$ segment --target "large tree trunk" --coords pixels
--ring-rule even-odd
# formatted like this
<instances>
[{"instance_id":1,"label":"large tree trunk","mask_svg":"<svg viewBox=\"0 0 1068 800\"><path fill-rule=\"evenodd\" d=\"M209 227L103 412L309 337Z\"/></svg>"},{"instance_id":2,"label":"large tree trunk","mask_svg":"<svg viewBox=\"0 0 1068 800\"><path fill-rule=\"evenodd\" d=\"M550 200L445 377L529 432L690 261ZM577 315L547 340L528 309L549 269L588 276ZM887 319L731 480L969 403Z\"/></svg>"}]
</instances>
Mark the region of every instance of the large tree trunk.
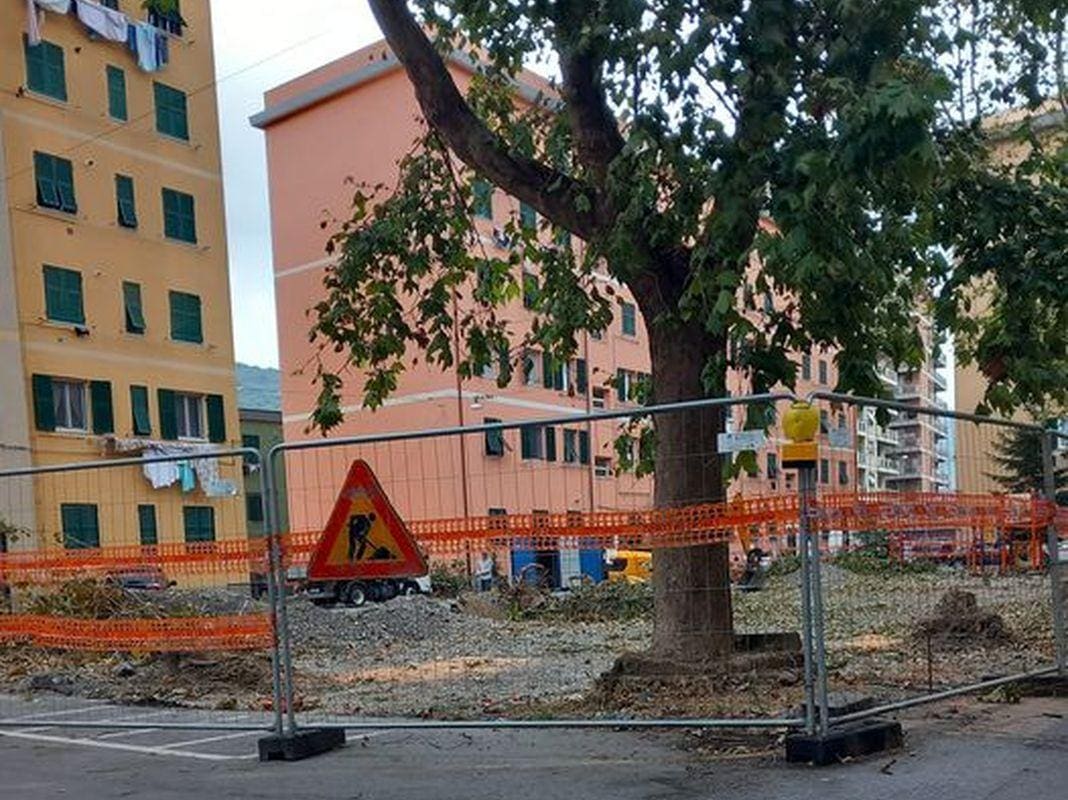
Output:
<instances>
[{"instance_id":1,"label":"large tree trunk","mask_svg":"<svg viewBox=\"0 0 1068 800\"><path fill-rule=\"evenodd\" d=\"M655 656L691 661L726 656L732 651L733 631L729 573L729 547L728 543L657 549L654 556L653 579L655 614L653 647ZM656 445L655 472L655 501L657 508L723 500L724 495L720 460L717 450L717 434L723 430L724 412L719 407L657 415L655 419ZM655 402L661 403L702 398L709 394L701 378L711 356L724 352L724 343L709 336L698 326L653 326L650 344ZM724 394L725 375L712 388L715 394Z\"/></svg>"}]
</instances>

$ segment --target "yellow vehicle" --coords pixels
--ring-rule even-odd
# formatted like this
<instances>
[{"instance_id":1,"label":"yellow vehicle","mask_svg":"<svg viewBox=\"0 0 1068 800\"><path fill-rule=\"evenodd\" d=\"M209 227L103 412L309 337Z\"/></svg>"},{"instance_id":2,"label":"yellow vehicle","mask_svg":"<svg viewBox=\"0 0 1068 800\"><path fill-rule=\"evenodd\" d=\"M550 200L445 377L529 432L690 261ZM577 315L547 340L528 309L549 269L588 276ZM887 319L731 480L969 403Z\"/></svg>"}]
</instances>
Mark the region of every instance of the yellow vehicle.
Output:
<instances>
[{"instance_id":1,"label":"yellow vehicle","mask_svg":"<svg viewBox=\"0 0 1068 800\"><path fill-rule=\"evenodd\" d=\"M607 579L611 582L644 583L650 581L652 566L652 553L648 551L628 550L620 550L607 560Z\"/></svg>"}]
</instances>

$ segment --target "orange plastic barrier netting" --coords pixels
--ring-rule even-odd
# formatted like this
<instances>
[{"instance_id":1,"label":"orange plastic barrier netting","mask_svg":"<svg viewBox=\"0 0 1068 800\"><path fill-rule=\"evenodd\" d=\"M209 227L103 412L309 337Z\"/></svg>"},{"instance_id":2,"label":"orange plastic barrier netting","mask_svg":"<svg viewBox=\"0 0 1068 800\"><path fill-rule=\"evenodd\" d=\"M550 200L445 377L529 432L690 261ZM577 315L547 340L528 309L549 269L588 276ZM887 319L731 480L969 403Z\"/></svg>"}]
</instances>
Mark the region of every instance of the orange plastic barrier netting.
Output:
<instances>
[{"instance_id":1,"label":"orange plastic barrier netting","mask_svg":"<svg viewBox=\"0 0 1068 800\"><path fill-rule=\"evenodd\" d=\"M735 500L731 502L634 511L570 512L559 514L525 514L411 521L408 528L428 555L455 556L470 548L519 546L528 549L565 547L639 549L670 547L737 540L740 530L778 538L797 531L801 507L796 496L778 496ZM984 494L942 493L831 493L820 495L813 510L816 528L843 532L884 531L940 534L948 530L1044 529L1055 518L1062 536L1068 536L1068 514L1056 512L1054 504L1042 498ZM320 531L300 531L283 536L285 560L290 564L306 563L319 540Z\"/></svg>"},{"instance_id":2,"label":"orange plastic barrier netting","mask_svg":"<svg viewBox=\"0 0 1068 800\"><path fill-rule=\"evenodd\" d=\"M266 614L247 614L234 616L96 620L34 615L14 615L0 616L0 642L20 642L42 647L103 651L118 650L154 652L180 652L254 650L268 648L272 643L271 617Z\"/></svg>"},{"instance_id":3,"label":"orange plastic barrier netting","mask_svg":"<svg viewBox=\"0 0 1068 800\"><path fill-rule=\"evenodd\" d=\"M167 577L245 573L266 571L267 557L266 539L258 538L214 542L166 544L151 546L124 546L69 550L59 549L17 551L0 554L0 581L11 583L41 583L67 580L77 577L98 577L152 567L162 569Z\"/></svg>"}]
</instances>

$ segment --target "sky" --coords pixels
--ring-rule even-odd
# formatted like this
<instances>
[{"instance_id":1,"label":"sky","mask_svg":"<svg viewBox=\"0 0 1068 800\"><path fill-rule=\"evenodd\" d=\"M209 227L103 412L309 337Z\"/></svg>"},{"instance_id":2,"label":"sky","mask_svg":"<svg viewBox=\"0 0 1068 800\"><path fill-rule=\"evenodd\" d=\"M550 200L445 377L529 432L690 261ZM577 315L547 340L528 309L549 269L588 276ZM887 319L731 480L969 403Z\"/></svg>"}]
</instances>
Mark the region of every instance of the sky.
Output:
<instances>
[{"instance_id":1,"label":"sky","mask_svg":"<svg viewBox=\"0 0 1068 800\"><path fill-rule=\"evenodd\" d=\"M264 135L248 123L249 117L262 109L264 91L382 37L365 0L219 0L211 4L220 124L236 360L260 366L278 366Z\"/></svg>"}]
</instances>

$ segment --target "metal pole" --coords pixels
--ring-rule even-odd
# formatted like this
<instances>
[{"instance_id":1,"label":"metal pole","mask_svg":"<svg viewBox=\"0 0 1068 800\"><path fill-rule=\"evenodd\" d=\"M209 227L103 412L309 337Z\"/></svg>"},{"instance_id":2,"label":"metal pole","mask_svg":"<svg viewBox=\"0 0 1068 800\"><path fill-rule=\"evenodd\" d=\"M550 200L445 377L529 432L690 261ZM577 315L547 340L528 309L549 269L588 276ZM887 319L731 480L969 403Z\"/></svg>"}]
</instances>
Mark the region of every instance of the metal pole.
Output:
<instances>
[{"instance_id":1,"label":"metal pole","mask_svg":"<svg viewBox=\"0 0 1068 800\"><path fill-rule=\"evenodd\" d=\"M271 569L275 576L277 604L277 628L280 641L280 654L285 685L284 699L286 722L285 732L292 735L296 732L292 662L286 601L285 575L281 556L280 533L277 529L280 519L278 494L276 490L274 463L274 455L283 445L277 445L270 450L264 463L264 479L273 501L270 505L272 512L269 528L270 532L270 551ZM282 702L276 706L276 714L280 713Z\"/></svg>"},{"instance_id":2,"label":"metal pole","mask_svg":"<svg viewBox=\"0 0 1068 800\"><path fill-rule=\"evenodd\" d=\"M801 605L804 672L804 707L805 730L808 735L815 734L815 705L813 671L813 640L810 577L809 518L807 512L814 475L814 468L805 466L798 469L799 502L800 510L798 535L801 566Z\"/></svg>"},{"instance_id":3,"label":"metal pole","mask_svg":"<svg viewBox=\"0 0 1068 800\"><path fill-rule=\"evenodd\" d=\"M276 569L276 531L280 514L275 513L276 496L273 479L273 475L261 457L260 461L263 489L261 500L264 508L267 548L266 552L267 588L271 619L272 639L271 645L273 710L274 717L273 730L275 734L281 736L283 732L282 707L281 660L279 645L278 588Z\"/></svg>"},{"instance_id":4,"label":"metal pole","mask_svg":"<svg viewBox=\"0 0 1068 800\"><path fill-rule=\"evenodd\" d=\"M810 494L803 512L808 520L808 537L813 551L809 561L811 576L809 587L812 594L811 608L813 637L815 645L816 684L815 689L816 700L819 709L818 720L818 731L821 736L826 736L829 729L828 684L826 657L820 553L820 533L817 527L814 531L811 520L814 516L815 484L816 477L814 467L810 472Z\"/></svg>"},{"instance_id":5,"label":"metal pole","mask_svg":"<svg viewBox=\"0 0 1068 800\"><path fill-rule=\"evenodd\" d=\"M1059 558L1059 546L1056 519L1052 517L1046 527L1049 571L1051 587L1052 617L1056 649L1056 661L1059 673L1063 675L1068 671L1068 642L1066 642L1064 589L1062 575L1062 565ZM1044 493L1051 502L1055 503L1056 496L1055 466L1053 448L1055 434L1046 431L1041 437L1044 480Z\"/></svg>"}]
</instances>

